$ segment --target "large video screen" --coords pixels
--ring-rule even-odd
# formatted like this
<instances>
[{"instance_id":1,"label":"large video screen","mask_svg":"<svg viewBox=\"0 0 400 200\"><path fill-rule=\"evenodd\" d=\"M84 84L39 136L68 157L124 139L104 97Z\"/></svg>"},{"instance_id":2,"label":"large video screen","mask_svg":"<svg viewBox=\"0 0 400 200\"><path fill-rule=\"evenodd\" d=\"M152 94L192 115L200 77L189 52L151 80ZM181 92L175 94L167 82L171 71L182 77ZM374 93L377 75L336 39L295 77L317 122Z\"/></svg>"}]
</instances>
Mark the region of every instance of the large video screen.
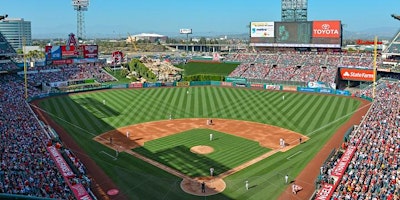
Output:
<instances>
[{"instance_id":1,"label":"large video screen","mask_svg":"<svg viewBox=\"0 0 400 200\"><path fill-rule=\"evenodd\" d=\"M250 36L250 45L258 47L300 47L323 48L341 48L341 22L338 20L327 20L325 21L292 22L275 22L273 27L274 31L273 38L270 33L266 33L267 30L271 31L271 28L267 29L267 27L272 27L268 21L269 25L263 24L259 24L262 22L257 22L251 23ZM269 37L263 36L268 35Z\"/></svg>"},{"instance_id":2,"label":"large video screen","mask_svg":"<svg viewBox=\"0 0 400 200\"><path fill-rule=\"evenodd\" d=\"M311 42L311 22L276 22L275 25L275 42L278 43L284 43L288 44L292 43L297 44L306 44Z\"/></svg>"}]
</instances>

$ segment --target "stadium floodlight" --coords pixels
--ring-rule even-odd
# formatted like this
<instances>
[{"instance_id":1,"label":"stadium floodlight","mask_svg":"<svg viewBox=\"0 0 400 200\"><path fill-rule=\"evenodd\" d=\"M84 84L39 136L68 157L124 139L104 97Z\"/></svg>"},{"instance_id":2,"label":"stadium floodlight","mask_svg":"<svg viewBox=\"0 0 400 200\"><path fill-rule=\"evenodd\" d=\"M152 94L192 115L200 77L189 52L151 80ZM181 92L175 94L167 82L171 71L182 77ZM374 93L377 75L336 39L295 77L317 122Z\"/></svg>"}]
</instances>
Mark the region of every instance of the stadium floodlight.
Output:
<instances>
[{"instance_id":1,"label":"stadium floodlight","mask_svg":"<svg viewBox=\"0 0 400 200\"><path fill-rule=\"evenodd\" d=\"M72 0L73 9L77 11L77 33L78 41L84 38L85 36L85 28L84 11L88 11L89 1L90 0Z\"/></svg>"},{"instance_id":2,"label":"stadium floodlight","mask_svg":"<svg viewBox=\"0 0 400 200\"><path fill-rule=\"evenodd\" d=\"M1 16L0 15L0 20L2 20L8 17L8 15L6 14Z\"/></svg>"}]
</instances>

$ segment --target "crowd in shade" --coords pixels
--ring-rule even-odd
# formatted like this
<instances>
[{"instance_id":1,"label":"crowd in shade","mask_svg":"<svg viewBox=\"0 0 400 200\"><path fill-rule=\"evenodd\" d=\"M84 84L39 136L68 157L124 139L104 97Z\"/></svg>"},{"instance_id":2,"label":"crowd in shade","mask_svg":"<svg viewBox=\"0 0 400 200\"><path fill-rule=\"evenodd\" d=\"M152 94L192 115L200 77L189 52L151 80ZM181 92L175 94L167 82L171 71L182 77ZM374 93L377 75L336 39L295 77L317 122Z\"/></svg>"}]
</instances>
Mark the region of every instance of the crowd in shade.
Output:
<instances>
[{"instance_id":1,"label":"crowd in shade","mask_svg":"<svg viewBox=\"0 0 400 200\"><path fill-rule=\"evenodd\" d=\"M377 87L376 96L368 114L363 117L363 121L351 133L349 138L343 146L344 151L349 146L355 146L356 150L342 178L338 180L336 189L331 199L336 200L360 199L367 200L392 200L400 198L400 172L399 168L400 158L400 82L388 82L382 81ZM321 176L322 182L332 183L331 173L341 157L340 155L334 156L321 167ZM372 88L368 88L356 94L358 96L372 96Z\"/></svg>"},{"instance_id":2,"label":"crowd in shade","mask_svg":"<svg viewBox=\"0 0 400 200\"><path fill-rule=\"evenodd\" d=\"M268 52L246 53L227 54L225 61L238 62L242 63L233 71L228 75L234 77L242 77L251 79L255 78L260 79L276 81L312 82L319 81L327 83L334 83L337 73L338 67L354 67L372 69L373 65L373 55L370 53L341 53L297 52L291 52L269 53ZM378 59L378 63L383 61Z\"/></svg>"},{"instance_id":3,"label":"crowd in shade","mask_svg":"<svg viewBox=\"0 0 400 200\"><path fill-rule=\"evenodd\" d=\"M11 61L9 60L5 61L2 61L0 64L0 71L7 71L14 70L18 69L17 65Z\"/></svg>"}]
</instances>

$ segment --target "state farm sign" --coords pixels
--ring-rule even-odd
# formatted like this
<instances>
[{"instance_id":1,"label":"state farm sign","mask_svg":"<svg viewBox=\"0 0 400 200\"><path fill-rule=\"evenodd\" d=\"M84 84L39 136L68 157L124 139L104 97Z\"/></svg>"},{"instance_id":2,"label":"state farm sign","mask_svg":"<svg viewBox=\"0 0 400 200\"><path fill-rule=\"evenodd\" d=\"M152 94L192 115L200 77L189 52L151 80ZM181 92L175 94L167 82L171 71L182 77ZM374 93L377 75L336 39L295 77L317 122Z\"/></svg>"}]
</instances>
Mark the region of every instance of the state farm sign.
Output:
<instances>
[{"instance_id":1,"label":"state farm sign","mask_svg":"<svg viewBox=\"0 0 400 200\"><path fill-rule=\"evenodd\" d=\"M339 38L341 34L341 22L339 21L313 21L312 36L312 37L319 38Z\"/></svg>"},{"instance_id":2,"label":"state farm sign","mask_svg":"<svg viewBox=\"0 0 400 200\"><path fill-rule=\"evenodd\" d=\"M363 81L368 81L373 82L374 80L374 73L372 69L360 69L344 68L340 68L340 72L341 78L342 80L346 80Z\"/></svg>"}]
</instances>

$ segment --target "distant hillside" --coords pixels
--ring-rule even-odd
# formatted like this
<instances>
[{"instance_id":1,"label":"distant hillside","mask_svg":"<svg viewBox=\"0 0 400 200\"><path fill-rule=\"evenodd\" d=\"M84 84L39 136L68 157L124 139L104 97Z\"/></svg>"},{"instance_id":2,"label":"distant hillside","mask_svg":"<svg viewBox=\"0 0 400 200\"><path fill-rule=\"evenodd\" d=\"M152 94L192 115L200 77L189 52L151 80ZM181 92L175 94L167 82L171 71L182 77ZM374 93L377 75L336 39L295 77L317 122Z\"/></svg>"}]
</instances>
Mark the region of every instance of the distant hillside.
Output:
<instances>
[{"instance_id":1,"label":"distant hillside","mask_svg":"<svg viewBox=\"0 0 400 200\"><path fill-rule=\"evenodd\" d=\"M392 39L396 33L400 30L398 27L376 27L378 28L367 29L359 31L346 31L346 29L343 33L343 38L346 39L372 39L376 36L378 36L379 39Z\"/></svg>"}]
</instances>

